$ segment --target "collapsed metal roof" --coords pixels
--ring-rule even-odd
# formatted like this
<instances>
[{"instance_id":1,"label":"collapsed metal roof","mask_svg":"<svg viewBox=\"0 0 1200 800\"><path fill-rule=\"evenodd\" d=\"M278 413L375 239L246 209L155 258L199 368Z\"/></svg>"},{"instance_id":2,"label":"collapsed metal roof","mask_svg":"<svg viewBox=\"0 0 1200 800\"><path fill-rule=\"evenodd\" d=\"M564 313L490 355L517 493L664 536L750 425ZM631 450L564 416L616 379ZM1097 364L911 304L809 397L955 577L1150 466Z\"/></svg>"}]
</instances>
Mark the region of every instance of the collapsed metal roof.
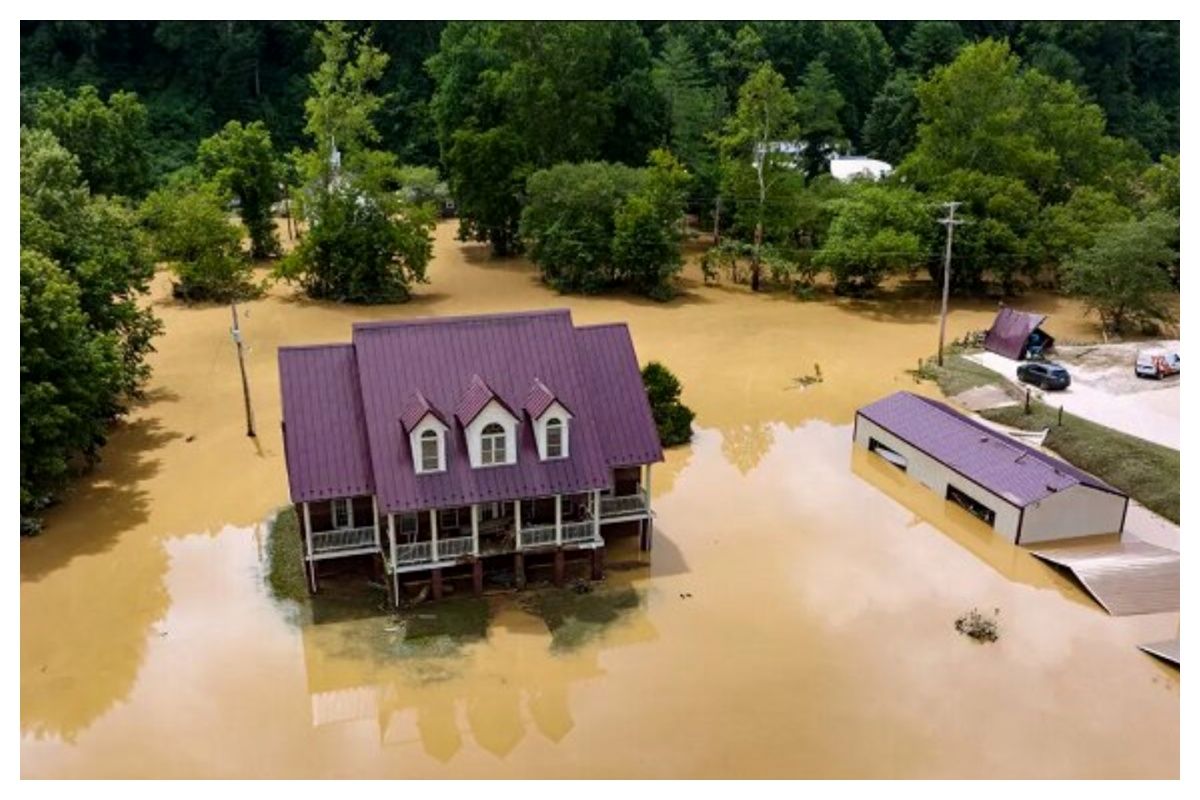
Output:
<instances>
[{"instance_id":1,"label":"collapsed metal roof","mask_svg":"<svg viewBox=\"0 0 1200 800\"><path fill-rule=\"evenodd\" d=\"M1088 544L1033 551L1033 555L1046 562L1069 571L1095 600L1111 615L1118 616L1178 611L1180 607L1179 593L1180 581L1180 553L1136 540L1105 544Z\"/></svg>"}]
</instances>

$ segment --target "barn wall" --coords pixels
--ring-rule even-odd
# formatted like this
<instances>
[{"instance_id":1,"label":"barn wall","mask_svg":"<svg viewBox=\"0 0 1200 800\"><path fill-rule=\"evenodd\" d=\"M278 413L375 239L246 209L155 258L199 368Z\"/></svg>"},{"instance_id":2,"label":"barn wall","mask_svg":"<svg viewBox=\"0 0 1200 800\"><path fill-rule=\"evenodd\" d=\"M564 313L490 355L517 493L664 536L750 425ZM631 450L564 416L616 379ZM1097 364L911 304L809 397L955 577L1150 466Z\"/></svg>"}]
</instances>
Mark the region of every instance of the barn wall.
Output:
<instances>
[{"instance_id":1,"label":"barn wall","mask_svg":"<svg viewBox=\"0 0 1200 800\"><path fill-rule=\"evenodd\" d=\"M1094 535L1120 532L1125 510L1126 498L1079 484L1052 495L1027 507L1020 537L1021 544L1025 544Z\"/></svg>"},{"instance_id":2,"label":"barn wall","mask_svg":"<svg viewBox=\"0 0 1200 800\"><path fill-rule=\"evenodd\" d=\"M856 418L855 444L865 449L869 448L869 440L873 438L908 459L907 474L933 491L941 498L946 498L947 487L951 485L995 511L994 529L1010 541L1016 541L1020 520L1020 509L974 482L970 480L859 414Z\"/></svg>"}]
</instances>

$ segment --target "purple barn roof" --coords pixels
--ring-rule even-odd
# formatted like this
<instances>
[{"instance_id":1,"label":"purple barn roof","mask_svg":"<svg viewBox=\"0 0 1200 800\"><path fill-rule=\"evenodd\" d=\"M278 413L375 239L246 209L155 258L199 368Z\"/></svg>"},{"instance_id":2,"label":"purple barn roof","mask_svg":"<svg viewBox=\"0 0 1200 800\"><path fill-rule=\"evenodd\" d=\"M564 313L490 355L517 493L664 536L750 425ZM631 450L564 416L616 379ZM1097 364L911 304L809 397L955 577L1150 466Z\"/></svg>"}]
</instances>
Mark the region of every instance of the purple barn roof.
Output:
<instances>
[{"instance_id":1,"label":"purple barn roof","mask_svg":"<svg viewBox=\"0 0 1200 800\"><path fill-rule=\"evenodd\" d=\"M1004 435L954 410L943 403L901 390L858 410L858 414L876 424L972 481L1021 508L1077 484L1124 496L1121 492L1082 470Z\"/></svg>"},{"instance_id":2,"label":"purple barn roof","mask_svg":"<svg viewBox=\"0 0 1200 800\"><path fill-rule=\"evenodd\" d=\"M1005 306L1000 308L991 327L987 332L982 346L986 349L1015 360L1021 360L1024 356L1027 342L1030 336L1046 319L1045 315L1021 311Z\"/></svg>"},{"instance_id":3,"label":"purple barn roof","mask_svg":"<svg viewBox=\"0 0 1200 800\"><path fill-rule=\"evenodd\" d=\"M352 344L312 348L280 348L289 480L294 502L345 496L344 486L365 486L376 494L382 511L396 512L582 491L610 486L612 467L662 461L662 453L628 330L624 325L576 328L566 310L359 324L353 327ZM474 469L470 465L463 429L493 398L519 417L516 465ZM539 458L526 407L533 387L542 381L572 414L570 458L543 462ZM430 411L448 424L446 471L428 475L415 474L406 429ZM315 362L333 352L349 367L332 382L329 367Z\"/></svg>"}]
</instances>

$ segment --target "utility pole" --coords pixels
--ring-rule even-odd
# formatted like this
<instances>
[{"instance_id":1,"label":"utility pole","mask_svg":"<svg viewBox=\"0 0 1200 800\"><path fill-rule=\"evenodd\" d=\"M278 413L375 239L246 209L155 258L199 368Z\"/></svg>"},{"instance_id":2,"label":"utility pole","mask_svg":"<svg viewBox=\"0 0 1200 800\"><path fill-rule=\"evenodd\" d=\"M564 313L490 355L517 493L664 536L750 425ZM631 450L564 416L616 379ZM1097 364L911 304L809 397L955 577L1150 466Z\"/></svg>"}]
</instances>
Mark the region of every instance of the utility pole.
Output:
<instances>
[{"instance_id":1,"label":"utility pole","mask_svg":"<svg viewBox=\"0 0 1200 800\"><path fill-rule=\"evenodd\" d=\"M235 302L231 301L232 327L231 332L236 345L243 392L248 437L256 437L248 380L244 359L243 343L240 331L238 311Z\"/></svg>"},{"instance_id":2,"label":"utility pole","mask_svg":"<svg viewBox=\"0 0 1200 800\"><path fill-rule=\"evenodd\" d=\"M950 283L952 248L954 229L955 225L964 224L962 220L955 219L954 215L961 202L953 201L942 204L948 211L948 216L938 221L947 227L947 237L944 255L942 296L937 361L939 367L943 365L943 354Z\"/></svg>"}]
</instances>

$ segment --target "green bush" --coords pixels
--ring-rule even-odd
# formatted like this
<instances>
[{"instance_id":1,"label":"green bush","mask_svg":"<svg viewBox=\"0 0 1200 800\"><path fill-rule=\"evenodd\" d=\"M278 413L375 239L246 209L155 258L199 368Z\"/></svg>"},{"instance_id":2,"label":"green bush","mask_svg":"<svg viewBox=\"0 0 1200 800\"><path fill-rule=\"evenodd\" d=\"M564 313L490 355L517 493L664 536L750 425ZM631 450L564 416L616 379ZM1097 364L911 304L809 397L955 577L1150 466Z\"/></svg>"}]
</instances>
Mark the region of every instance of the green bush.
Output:
<instances>
[{"instance_id":1,"label":"green bush","mask_svg":"<svg viewBox=\"0 0 1200 800\"><path fill-rule=\"evenodd\" d=\"M691 424L695 416L694 412L680 401L682 388L678 379L664 366L657 362L650 362L642 371L642 377L662 445L668 447L688 443L692 438Z\"/></svg>"}]
</instances>

